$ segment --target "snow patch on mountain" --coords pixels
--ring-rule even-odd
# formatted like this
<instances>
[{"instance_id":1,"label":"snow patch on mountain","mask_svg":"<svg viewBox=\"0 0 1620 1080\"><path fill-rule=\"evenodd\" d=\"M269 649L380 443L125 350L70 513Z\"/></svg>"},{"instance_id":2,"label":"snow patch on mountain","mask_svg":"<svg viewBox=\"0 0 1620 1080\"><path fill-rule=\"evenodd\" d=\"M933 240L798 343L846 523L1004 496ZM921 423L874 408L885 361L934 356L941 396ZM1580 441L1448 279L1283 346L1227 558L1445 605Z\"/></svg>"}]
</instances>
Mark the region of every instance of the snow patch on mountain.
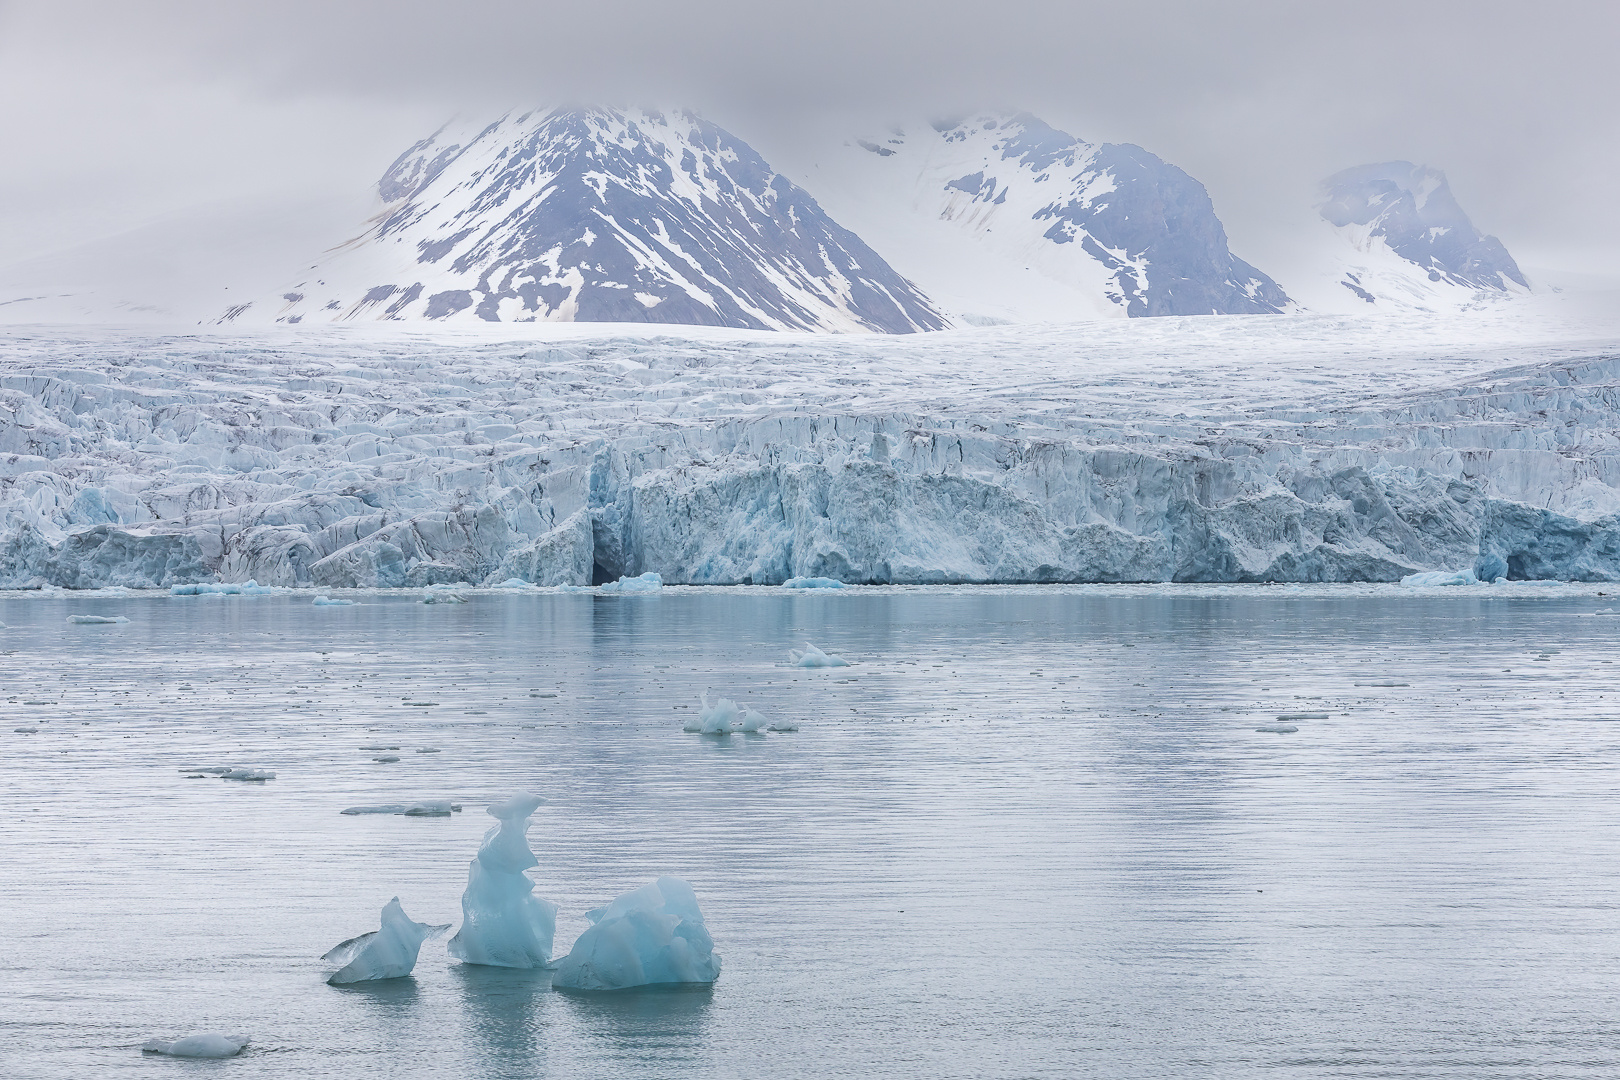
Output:
<instances>
[{"instance_id":1,"label":"snow patch on mountain","mask_svg":"<svg viewBox=\"0 0 1620 1080\"><path fill-rule=\"evenodd\" d=\"M784 330L909 332L942 328L949 323L913 285L736 137L688 112L598 109L555 109L509 114L485 126L443 129L407 150L377 184L382 207L363 234L321 259L275 297L236 304L221 321L342 322L361 320L653 322Z\"/></svg>"},{"instance_id":2,"label":"snow patch on mountain","mask_svg":"<svg viewBox=\"0 0 1620 1080\"><path fill-rule=\"evenodd\" d=\"M1288 309L1291 301L1270 278L1230 253L1223 228L1201 183L1136 145L1087 143L1025 114L984 114L961 120L906 123L877 134L823 147L797 171L834 215L855 229L930 296L967 322L976 324L1217 313L1272 314Z\"/></svg>"}]
</instances>

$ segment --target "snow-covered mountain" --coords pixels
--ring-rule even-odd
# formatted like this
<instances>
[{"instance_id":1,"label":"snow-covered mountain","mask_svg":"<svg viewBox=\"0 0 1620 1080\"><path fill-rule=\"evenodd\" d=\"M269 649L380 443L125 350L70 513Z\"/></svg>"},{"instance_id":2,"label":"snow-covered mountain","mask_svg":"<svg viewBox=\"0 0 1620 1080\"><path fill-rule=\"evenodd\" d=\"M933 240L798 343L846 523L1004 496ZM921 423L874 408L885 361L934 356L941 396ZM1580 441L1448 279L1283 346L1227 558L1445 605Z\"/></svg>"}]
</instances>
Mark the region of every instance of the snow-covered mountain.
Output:
<instances>
[{"instance_id":1,"label":"snow-covered mountain","mask_svg":"<svg viewBox=\"0 0 1620 1080\"><path fill-rule=\"evenodd\" d=\"M957 121L907 123L870 137L820 147L797 168L798 177L834 216L855 230L945 309L968 322L1016 322L1213 313L1280 313L1291 301L1272 279L1231 254L1223 227L1203 186L1188 174L1134 144L1091 145L1026 114L987 114Z\"/></svg>"},{"instance_id":2,"label":"snow-covered mountain","mask_svg":"<svg viewBox=\"0 0 1620 1080\"><path fill-rule=\"evenodd\" d=\"M657 322L750 328L905 333L949 325L923 294L738 138L690 113L602 109L554 109L511 114L480 128L441 130L403 153L377 185L383 206L364 233L317 262L279 296L236 305L224 320L288 322L379 320Z\"/></svg>"},{"instance_id":3,"label":"snow-covered mountain","mask_svg":"<svg viewBox=\"0 0 1620 1080\"><path fill-rule=\"evenodd\" d=\"M1442 171L1398 161L1358 166L1336 174L1324 182L1318 207L1322 221L1337 235L1327 273L1341 302L1346 295L1374 308L1438 310L1473 306L1484 300L1529 292L1529 283L1502 243L1495 237L1481 234L1458 204Z\"/></svg>"}]
</instances>

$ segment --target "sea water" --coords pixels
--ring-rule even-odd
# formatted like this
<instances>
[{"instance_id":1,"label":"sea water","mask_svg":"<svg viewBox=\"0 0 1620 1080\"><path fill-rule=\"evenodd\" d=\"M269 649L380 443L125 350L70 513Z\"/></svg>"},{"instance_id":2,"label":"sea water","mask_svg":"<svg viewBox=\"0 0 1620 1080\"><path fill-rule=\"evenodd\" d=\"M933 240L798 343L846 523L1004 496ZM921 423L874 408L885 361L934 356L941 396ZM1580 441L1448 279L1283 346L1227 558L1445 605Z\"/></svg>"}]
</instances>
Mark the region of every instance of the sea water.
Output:
<instances>
[{"instance_id":1,"label":"sea water","mask_svg":"<svg viewBox=\"0 0 1620 1080\"><path fill-rule=\"evenodd\" d=\"M665 590L646 596L468 591L467 605L421 605L419 594L350 595L354 607L314 608L307 596L0 597L0 1073L13 1078L148 1075L182 1066L141 1054L141 1043L211 1030L248 1033L244 1055L216 1065L235 1077L1610 1077L1620 1070L1620 677L1620 623L1596 588L1467 588L1445 596L1384 588ZM537 894L558 902L557 954L587 928L586 911L665 873L692 883L725 969L712 991L580 996L551 991L548 973L461 966L429 941L410 979L333 989L319 956L397 896L415 920L459 923L459 896L492 799L522 789L547 795L530 831ZM681 729L705 692L800 726L797 733L693 737ZM449 816L349 815L343 808L429 800L463 806ZM851 661L845 669L792 668L785 653L808 640ZM219 768L273 771L274 780L225 782ZM71 614L123 615L128 624L71 625Z\"/></svg>"}]
</instances>

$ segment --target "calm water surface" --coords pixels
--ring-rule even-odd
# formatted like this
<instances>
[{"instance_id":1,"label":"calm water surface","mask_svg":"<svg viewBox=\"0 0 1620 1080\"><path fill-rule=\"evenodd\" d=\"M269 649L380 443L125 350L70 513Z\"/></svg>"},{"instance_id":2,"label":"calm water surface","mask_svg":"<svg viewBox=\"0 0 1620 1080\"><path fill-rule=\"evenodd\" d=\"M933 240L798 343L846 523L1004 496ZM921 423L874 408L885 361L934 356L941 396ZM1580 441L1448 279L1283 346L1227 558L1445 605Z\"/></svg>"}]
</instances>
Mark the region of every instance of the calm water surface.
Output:
<instances>
[{"instance_id":1,"label":"calm water surface","mask_svg":"<svg viewBox=\"0 0 1620 1080\"><path fill-rule=\"evenodd\" d=\"M0 598L0 820L0 1074L21 1078L229 1075L235 1077L1612 1077L1620 1073L1619 625L1590 594L1426 596L1233 588L1224 590L883 590L786 595L782 590L672 590L651 598L476 593L467 605L423 605L406 596L367 596L354 608L312 608L308 597ZM460 967L430 942L413 978L356 990L327 988L320 953L369 928L392 895L419 921L452 922L491 796L519 787L549 796L531 831L539 894L559 902L558 952L584 928L584 911L663 872L695 885L725 967L714 991L579 998L549 991L546 975ZM801 724L801 733L713 739L679 730L705 688ZM141 1055L142 1040L207 1030L246 1031L253 1046L232 1062L188 1063ZM343 817L344 806L444 796L467 804L454 818ZM806 639L857 662L848 669L791 670L783 654ZM277 770L265 785L187 778L187 767L238 764ZM1295 712L1328 713L1285 735L1254 730ZM127 614L127 626L67 625L68 614ZM374 745L398 746L399 763L376 764Z\"/></svg>"}]
</instances>

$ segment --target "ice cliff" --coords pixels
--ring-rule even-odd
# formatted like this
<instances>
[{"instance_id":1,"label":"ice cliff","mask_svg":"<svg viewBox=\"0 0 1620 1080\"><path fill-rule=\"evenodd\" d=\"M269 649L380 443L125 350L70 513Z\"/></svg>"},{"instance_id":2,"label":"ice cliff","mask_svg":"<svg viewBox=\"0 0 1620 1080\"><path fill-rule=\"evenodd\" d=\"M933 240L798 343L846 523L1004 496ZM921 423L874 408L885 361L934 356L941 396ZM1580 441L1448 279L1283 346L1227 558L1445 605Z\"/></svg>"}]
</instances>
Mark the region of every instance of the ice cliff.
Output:
<instances>
[{"instance_id":1,"label":"ice cliff","mask_svg":"<svg viewBox=\"0 0 1620 1080\"><path fill-rule=\"evenodd\" d=\"M656 572L664 583L780 583L797 577L869 582L1240 581L1388 580L1495 559L1511 578L1620 579L1619 349L1554 342L1483 343L1459 325L1289 318L1130 320L1099 327L1010 328L897 338L603 335L535 338L361 334L335 329L187 337L59 330L19 332L0 342L0 586L161 587L214 580L316 588L481 583L585 584Z\"/></svg>"}]
</instances>

